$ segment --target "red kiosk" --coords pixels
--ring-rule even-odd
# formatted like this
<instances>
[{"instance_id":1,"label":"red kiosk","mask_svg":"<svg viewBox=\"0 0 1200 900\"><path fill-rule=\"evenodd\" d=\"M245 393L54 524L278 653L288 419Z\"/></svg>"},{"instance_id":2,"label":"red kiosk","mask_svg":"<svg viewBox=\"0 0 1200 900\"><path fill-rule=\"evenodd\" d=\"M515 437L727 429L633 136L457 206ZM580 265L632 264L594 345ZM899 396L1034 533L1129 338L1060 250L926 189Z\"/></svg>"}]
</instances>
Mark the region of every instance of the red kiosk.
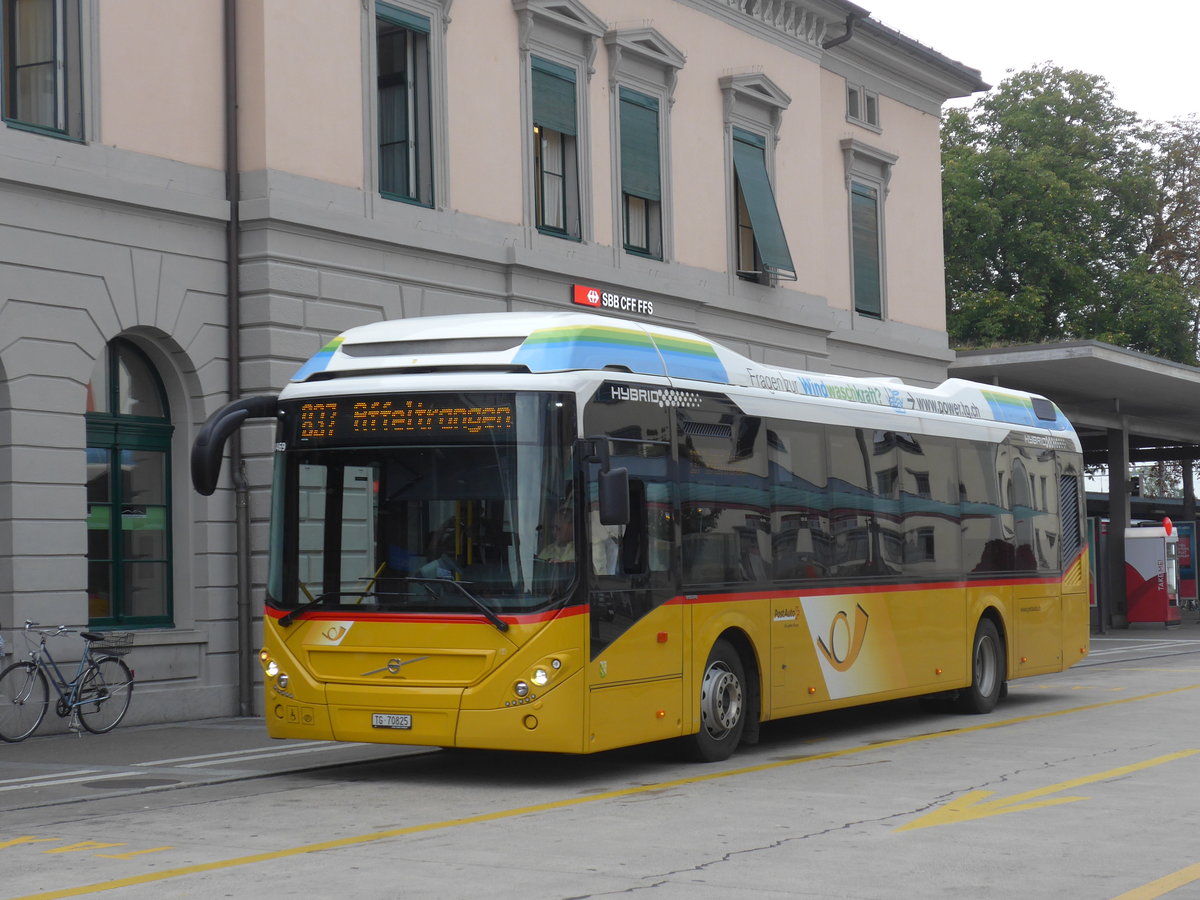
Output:
<instances>
[{"instance_id":1,"label":"red kiosk","mask_svg":"<svg viewBox=\"0 0 1200 900\"><path fill-rule=\"evenodd\" d=\"M1125 537L1125 558L1127 619L1129 623L1162 623L1169 626L1180 624L1178 538L1170 518L1164 518L1162 526L1126 528Z\"/></svg>"}]
</instances>

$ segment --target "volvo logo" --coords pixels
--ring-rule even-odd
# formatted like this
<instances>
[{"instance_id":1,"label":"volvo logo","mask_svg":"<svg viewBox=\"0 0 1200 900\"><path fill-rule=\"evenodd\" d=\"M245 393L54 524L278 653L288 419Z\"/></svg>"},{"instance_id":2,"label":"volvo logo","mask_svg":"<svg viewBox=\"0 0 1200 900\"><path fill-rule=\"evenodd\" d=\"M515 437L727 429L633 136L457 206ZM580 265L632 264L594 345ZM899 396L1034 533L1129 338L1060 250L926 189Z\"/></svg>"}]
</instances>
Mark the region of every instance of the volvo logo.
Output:
<instances>
[{"instance_id":1,"label":"volvo logo","mask_svg":"<svg viewBox=\"0 0 1200 900\"><path fill-rule=\"evenodd\" d=\"M399 674L403 666L430 658L429 656L422 656L405 660L398 657L390 659L385 666L377 669L362 673L362 677L371 676L386 671L393 675Z\"/></svg>"}]
</instances>

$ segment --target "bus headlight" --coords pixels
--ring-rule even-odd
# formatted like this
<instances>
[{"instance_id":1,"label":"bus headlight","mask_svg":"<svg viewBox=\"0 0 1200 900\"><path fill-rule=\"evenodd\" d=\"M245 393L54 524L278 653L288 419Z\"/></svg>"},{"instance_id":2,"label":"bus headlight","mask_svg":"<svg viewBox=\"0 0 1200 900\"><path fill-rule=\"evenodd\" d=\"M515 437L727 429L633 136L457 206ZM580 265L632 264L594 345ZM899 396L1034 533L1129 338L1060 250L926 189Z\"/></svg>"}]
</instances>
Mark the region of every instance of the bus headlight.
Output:
<instances>
[{"instance_id":1,"label":"bus headlight","mask_svg":"<svg viewBox=\"0 0 1200 900\"><path fill-rule=\"evenodd\" d=\"M275 677L279 672L279 665L273 660L266 661L265 672L268 677Z\"/></svg>"},{"instance_id":2,"label":"bus headlight","mask_svg":"<svg viewBox=\"0 0 1200 900\"><path fill-rule=\"evenodd\" d=\"M534 685L541 687L546 685L548 682L550 677L548 672L545 668L539 667L534 670L530 679Z\"/></svg>"},{"instance_id":3,"label":"bus headlight","mask_svg":"<svg viewBox=\"0 0 1200 900\"><path fill-rule=\"evenodd\" d=\"M527 696L529 692L529 686L525 681L521 680L515 683L514 690L518 697L523 698Z\"/></svg>"}]
</instances>

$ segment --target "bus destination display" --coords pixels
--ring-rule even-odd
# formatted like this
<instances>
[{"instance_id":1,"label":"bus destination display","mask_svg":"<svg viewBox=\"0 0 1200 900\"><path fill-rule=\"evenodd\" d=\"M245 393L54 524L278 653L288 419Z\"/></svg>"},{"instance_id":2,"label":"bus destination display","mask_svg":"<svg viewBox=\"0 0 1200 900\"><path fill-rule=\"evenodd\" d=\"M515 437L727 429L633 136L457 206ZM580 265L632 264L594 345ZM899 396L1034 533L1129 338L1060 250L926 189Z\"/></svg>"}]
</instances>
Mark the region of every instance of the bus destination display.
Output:
<instances>
[{"instance_id":1,"label":"bus destination display","mask_svg":"<svg viewBox=\"0 0 1200 900\"><path fill-rule=\"evenodd\" d=\"M345 445L388 442L395 440L468 439L511 434L515 426L515 409L511 395L445 395L387 397L369 395L302 401L295 404L295 436L297 445Z\"/></svg>"}]
</instances>

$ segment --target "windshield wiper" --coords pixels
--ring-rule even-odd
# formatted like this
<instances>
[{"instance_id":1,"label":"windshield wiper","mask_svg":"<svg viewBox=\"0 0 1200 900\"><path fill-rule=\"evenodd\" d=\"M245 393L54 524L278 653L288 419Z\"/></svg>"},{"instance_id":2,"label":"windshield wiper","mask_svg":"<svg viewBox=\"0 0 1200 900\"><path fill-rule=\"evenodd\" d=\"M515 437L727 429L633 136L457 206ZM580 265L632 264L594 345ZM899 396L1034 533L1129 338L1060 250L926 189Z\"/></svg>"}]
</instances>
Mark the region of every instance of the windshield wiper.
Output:
<instances>
[{"instance_id":1,"label":"windshield wiper","mask_svg":"<svg viewBox=\"0 0 1200 900\"><path fill-rule=\"evenodd\" d=\"M429 593L436 597L438 593L430 586L434 584L447 584L452 585L465 596L480 613L501 632L509 631L509 624L502 619L488 606L470 591L460 582L448 579L409 577L409 581L422 585Z\"/></svg>"},{"instance_id":2,"label":"windshield wiper","mask_svg":"<svg viewBox=\"0 0 1200 900\"><path fill-rule=\"evenodd\" d=\"M332 591L323 593L316 597L311 599L300 605L283 616L279 620L279 624L285 627L290 626L295 617L301 613L325 603L328 599L340 597L343 592L339 591Z\"/></svg>"}]
</instances>

